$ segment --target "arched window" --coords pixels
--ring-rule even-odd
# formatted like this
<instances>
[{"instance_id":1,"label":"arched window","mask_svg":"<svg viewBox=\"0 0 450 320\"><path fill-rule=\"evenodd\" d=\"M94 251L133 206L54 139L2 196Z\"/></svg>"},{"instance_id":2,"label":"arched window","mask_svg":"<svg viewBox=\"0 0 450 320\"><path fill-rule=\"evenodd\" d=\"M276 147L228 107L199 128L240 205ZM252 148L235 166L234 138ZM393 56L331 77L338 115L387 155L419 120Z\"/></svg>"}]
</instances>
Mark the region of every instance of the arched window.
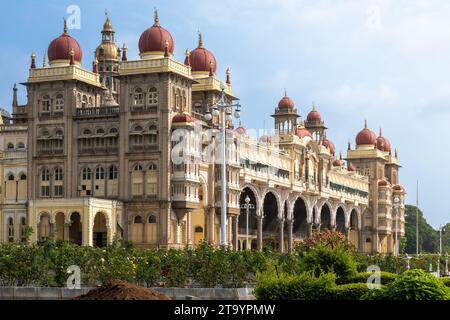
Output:
<instances>
[{"instance_id":1,"label":"arched window","mask_svg":"<svg viewBox=\"0 0 450 320\"><path fill-rule=\"evenodd\" d=\"M104 129L102 128L98 128L100 129L97 129L96 133L97 135L101 135L105 133Z\"/></svg>"},{"instance_id":2,"label":"arched window","mask_svg":"<svg viewBox=\"0 0 450 320\"><path fill-rule=\"evenodd\" d=\"M138 125L136 127L135 125L134 131L137 132L142 132L143 130L142 126Z\"/></svg>"},{"instance_id":3,"label":"arched window","mask_svg":"<svg viewBox=\"0 0 450 320\"><path fill-rule=\"evenodd\" d=\"M12 217L9 217L7 221L8 229L8 240L9 242L13 242L14 240L14 221Z\"/></svg>"},{"instance_id":4,"label":"arched window","mask_svg":"<svg viewBox=\"0 0 450 320\"><path fill-rule=\"evenodd\" d=\"M135 224L142 223L142 217L138 215L139 216L135 216L134 221Z\"/></svg>"},{"instance_id":5,"label":"arched window","mask_svg":"<svg viewBox=\"0 0 450 320\"><path fill-rule=\"evenodd\" d=\"M109 169L109 178L110 180L114 180L118 178L118 170L116 166L114 165L112 165Z\"/></svg>"},{"instance_id":6,"label":"arched window","mask_svg":"<svg viewBox=\"0 0 450 320\"><path fill-rule=\"evenodd\" d=\"M135 164L134 171L142 171L142 166L138 164L136 166Z\"/></svg>"},{"instance_id":7,"label":"arched window","mask_svg":"<svg viewBox=\"0 0 450 320\"><path fill-rule=\"evenodd\" d=\"M51 99L50 98L48 95L44 95L46 96L43 96L42 101L42 107L41 111L44 112L50 112Z\"/></svg>"},{"instance_id":8,"label":"arched window","mask_svg":"<svg viewBox=\"0 0 450 320\"><path fill-rule=\"evenodd\" d=\"M83 168L82 171L82 180L91 180L91 169L89 168Z\"/></svg>"},{"instance_id":9,"label":"arched window","mask_svg":"<svg viewBox=\"0 0 450 320\"><path fill-rule=\"evenodd\" d=\"M154 215L150 215L148 219L148 223L152 224L156 223L156 217Z\"/></svg>"},{"instance_id":10,"label":"arched window","mask_svg":"<svg viewBox=\"0 0 450 320\"><path fill-rule=\"evenodd\" d=\"M19 142L17 148L21 150L25 149L25 144L23 142Z\"/></svg>"},{"instance_id":11,"label":"arched window","mask_svg":"<svg viewBox=\"0 0 450 320\"><path fill-rule=\"evenodd\" d=\"M203 233L203 228L201 226L197 226L196 228L195 226L195 233Z\"/></svg>"},{"instance_id":12,"label":"arched window","mask_svg":"<svg viewBox=\"0 0 450 320\"><path fill-rule=\"evenodd\" d=\"M153 162L149 165L148 169L147 180L147 191L148 195L154 196L157 195L158 170L157 165L157 164Z\"/></svg>"},{"instance_id":13,"label":"arched window","mask_svg":"<svg viewBox=\"0 0 450 320\"><path fill-rule=\"evenodd\" d=\"M56 97L55 104L55 111L62 111L64 107L64 99L62 94L58 94Z\"/></svg>"},{"instance_id":14,"label":"arched window","mask_svg":"<svg viewBox=\"0 0 450 320\"><path fill-rule=\"evenodd\" d=\"M149 130L149 144L152 145L158 144L158 134L156 125L150 125Z\"/></svg>"},{"instance_id":15,"label":"arched window","mask_svg":"<svg viewBox=\"0 0 450 320\"><path fill-rule=\"evenodd\" d=\"M135 196L143 196L143 188L144 178L142 166L138 164L134 166L133 171L131 175L132 189L132 195Z\"/></svg>"},{"instance_id":16,"label":"arched window","mask_svg":"<svg viewBox=\"0 0 450 320\"><path fill-rule=\"evenodd\" d=\"M90 129L86 129L83 131L83 135L87 136L91 135L91 130Z\"/></svg>"},{"instance_id":17,"label":"arched window","mask_svg":"<svg viewBox=\"0 0 450 320\"><path fill-rule=\"evenodd\" d=\"M134 101L134 106L143 106L144 104L144 94L141 88L137 88L134 93L133 99Z\"/></svg>"},{"instance_id":18,"label":"arched window","mask_svg":"<svg viewBox=\"0 0 450 320\"><path fill-rule=\"evenodd\" d=\"M118 133L118 129L114 127L110 129L109 133L112 134L117 134Z\"/></svg>"},{"instance_id":19,"label":"arched window","mask_svg":"<svg viewBox=\"0 0 450 320\"><path fill-rule=\"evenodd\" d=\"M88 106L88 99L86 95L83 95L81 103L81 108L87 108Z\"/></svg>"},{"instance_id":20,"label":"arched window","mask_svg":"<svg viewBox=\"0 0 450 320\"><path fill-rule=\"evenodd\" d=\"M14 144L10 142L10 143L7 144L7 150L14 150Z\"/></svg>"},{"instance_id":21,"label":"arched window","mask_svg":"<svg viewBox=\"0 0 450 320\"><path fill-rule=\"evenodd\" d=\"M27 180L27 178L26 174L22 173L20 176L20 180Z\"/></svg>"},{"instance_id":22,"label":"arched window","mask_svg":"<svg viewBox=\"0 0 450 320\"><path fill-rule=\"evenodd\" d=\"M41 180L44 181L48 181L50 180L50 176L49 171L48 169L43 169L41 172Z\"/></svg>"},{"instance_id":23,"label":"arched window","mask_svg":"<svg viewBox=\"0 0 450 320\"><path fill-rule=\"evenodd\" d=\"M93 107L94 105L92 97L89 97L88 101L89 99L89 107Z\"/></svg>"},{"instance_id":24,"label":"arched window","mask_svg":"<svg viewBox=\"0 0 450 320\"><path fill-rule=\"evenodd\" d=\"M11 172L8 176L8 180L10 181L14 181L15 179L14 173L13 175Z\"/></svg>"},{"instance_id":25,"label":"arched window","mask_svg":"<svg viewBox=\"0 0 450 320\"><path fill-rule=\"evenodd\" d=\"M58 129L57 131L56 129L55 136L60 137L64 136L63 135L63 131L60 129Z\"/></svg>"},{"instance_id":26,"label":"arched window","mask_svg":"<svg viewBox=\"0 0 450 320\"><path fill-rule=\"evenodd\" d=\"M63 181L63 170L60 168L56 168L54 172L54 180L57 181Z\"/></svg>"},{"instance_id":27,"label":"arched window","mask_svg":"<svg viewBox=\"0 0 450 320\"><path fill-rule=\"evenodd\" d=\"M149 106L157 106L158 102L158 96L157 89L153 87L149 89L148 98L148 102Z\"/></svg>"},{"instance_id":28,"label":"arched window","mask_svg":"<svg viewBox=\"0 0 450 320\"><path fill-rule=\"evenodd\" d=\"M98 167L97 169L96 167L95 175L95 179L98 180L103 180L105 177L105 172L103 167Z\"/></svg>"}]
</instances>

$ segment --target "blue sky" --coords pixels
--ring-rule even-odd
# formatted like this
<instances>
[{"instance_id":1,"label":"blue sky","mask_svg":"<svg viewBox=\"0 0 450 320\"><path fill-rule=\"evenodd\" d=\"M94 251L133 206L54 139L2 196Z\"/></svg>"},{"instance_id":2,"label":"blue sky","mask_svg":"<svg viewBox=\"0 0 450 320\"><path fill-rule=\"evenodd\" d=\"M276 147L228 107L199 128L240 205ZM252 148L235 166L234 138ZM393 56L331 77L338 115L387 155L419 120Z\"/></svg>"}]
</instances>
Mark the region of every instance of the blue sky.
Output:
<instances>
[{"instance_id":1,"label":"blue sky","mask_svg":"<svg viewBox=\"0 0 450 320\"><path fill-rule=\"evenodd\" d=\"M215 54L218 64L218 75L223 78L227 67L231 68L234 91L240 97L243 107L242 122L248 128L272 127L272 113L285 88L303 117L311 110L312 101L316 104L329 129L327 136L336 144L337 151L345 151L348 140L353 143L366 118L370 128L377 133L380 126L398 152L402 166L400 178L408 193L407 202L413 204L416 200L416 180L420 183L420 207L433 225L450 222L450 210L443 204L449 194L450 168L447 161L450 157L450 41L450 2L443 0L308 0L229 0L131 1L115 0L77 1L51 0L43 1L19 0L2 3L2 11L7 12L0 21L0 105L9 109L11 104L11 90L13 83L26 80L31 51L36 52L39 66L50 41L62 33L62 21L69 5L78 5L81 10L81 29L69 31L80 43L84 51L83 64L90 69L94 51L100 40L100 34L106 7L112 20L118 43L127 43L129 59L138 59L137 45L140 34L152 24L154 6L158 8L162 25L171 32L175 42L175 57L183 62L185 48L195 48L197 41L197 30L202 31L205 46ZM25 93L21 86L21 103L25 103Z\"/></svg>"}]
</instances>

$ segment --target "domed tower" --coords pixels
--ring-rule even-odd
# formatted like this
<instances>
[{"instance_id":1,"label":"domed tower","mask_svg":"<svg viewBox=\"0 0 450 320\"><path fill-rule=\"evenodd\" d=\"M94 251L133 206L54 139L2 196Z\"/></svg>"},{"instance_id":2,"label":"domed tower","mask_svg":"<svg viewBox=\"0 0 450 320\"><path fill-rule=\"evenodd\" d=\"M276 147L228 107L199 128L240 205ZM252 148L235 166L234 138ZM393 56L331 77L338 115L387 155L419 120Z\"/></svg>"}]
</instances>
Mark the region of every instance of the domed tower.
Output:
<instances>
[{"instance_id":1,"label":"domed tower","mask_svg":"<svg viewBox=\"0 0 450 320\"><path fill-rule=\"evenodd\" d=\"M285 92L285 96L280 100L274 114L272 116L275 120L275 129L278 134L295 134L297 130L297 119L299 116L295 107L293 100L287 96L287 92Z\"/></svg>"},{"instance_id":2,"label":"domed tower","mask_svg":"<svg viewBox=\"0 0 450 320\"><path fill-rule=\"evenodd\" d=\"M163 28L160 24L159 19L158 13L155 9L154 18L154 24L149 28L144 31L141 35L139 41L139 50L141 59L158 59L167 56L169 57L173 55L174 49L174 42L170 32Z\"/></svg>"},{"instance_id":3,"label":"domed tower","mask_svg":"<svg viewBox=\"0 0 450 320\"><path fill-rule=\"evenodd\" d=\"M106 17L101 34L102 34L102 41L95 51L95 55L98 65L98 70L100 77L100 81L103 86L107 88L116 101L118 101L119 81L116 77L118 74L120 55L120 51L115 42L115 33L108 14L106 12Z\"/></svg>"},{"instance_id":4,"label":"domed tower","mask_svg":"<svg viewBox=\"0 0 450 320\"><path fill-rule=\"evenodd\" d=\"M314 135L317 142L322 141L324 137L324 133L327 128L325 127L324 122L321 117L321 115L316 109L316 107L314 103L312 109L308 114L307 117L305 124L305 127Z\"/></svg>"},{"instance_id":5,"label":"domed tower","mask_svg":"<svg viewBox=\"0 0 450 320\"><path fill-rule=\"evenodd\" d=\"M47 53L50 66L51 67L65 66L72 65L81 65L82 57L82 49L77 40L72 37L68 34L68 29L66 20L64 20L64 25L63 34L51 42L48 48L48 52Z\"/></svg>"}]
</instances>

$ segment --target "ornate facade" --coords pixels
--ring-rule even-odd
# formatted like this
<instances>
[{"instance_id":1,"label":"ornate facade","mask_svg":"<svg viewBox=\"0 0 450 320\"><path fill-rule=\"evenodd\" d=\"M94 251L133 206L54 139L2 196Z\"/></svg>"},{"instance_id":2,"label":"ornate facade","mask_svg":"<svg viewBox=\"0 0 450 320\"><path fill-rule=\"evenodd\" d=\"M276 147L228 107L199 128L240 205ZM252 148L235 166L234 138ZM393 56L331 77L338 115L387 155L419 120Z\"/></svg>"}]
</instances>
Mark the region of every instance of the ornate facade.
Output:
<instances>
[{"instance_id":1,"label":"ornate facade","mask_svg":"<svg viewBox=\"0 0 450 320\"><path fill-rule=\"evenodd\" d=\"M305 122L298 123L299 114L292 100L285 94L275 109L273 134L259 136L240 126L236 130L227 118L227 176L221 178L219 156L216 145L222 143L216 127L220 120L217 114L208 122L204 116L216 102L223 89L216 74L217 64L214 54L205 48L201 34L194 51L186 51L184 63L174 59L174 41L170 33L161 26L156 12L153 25L142 33L139 42L140 60L128 61L125 44L121 50L115 43L113 26L108 16L103 26L101 43L96 50L91 71L82 68L82 48L64 26L63 34L51 43L48 50L49 65L38 67L33 53L26 86L28 102L23 106L17 103L17 88L14 88L12 123L0 126L1 222L0 241L20 241L26 224L33 229L32 240L36 241L54 234L56 238L84 245L103 246L117 237L122 237L141 247L177 248L197 244L203 240L218 246L220 235L220 179L227 178L227 234L231 247L240 250L247 248L261 249L267 242L286 252L315 229L335 229L344 233L361 252L392 252L396 224L399 237L404 234L404 190L399 183L399 164L396 152L392 155L390 142L380 134L378 138L366 126L357 136L354 150L349 144L346 158L336 157L334 144L327 138L325 123L314 105ZM224 91L228 101L236 100L232 90L230 72L227 68ZM247 196L255 207L247 213L242 207ZM401 204L394 209L393 200L397 196Z\"/></svg>"}]
</instances>

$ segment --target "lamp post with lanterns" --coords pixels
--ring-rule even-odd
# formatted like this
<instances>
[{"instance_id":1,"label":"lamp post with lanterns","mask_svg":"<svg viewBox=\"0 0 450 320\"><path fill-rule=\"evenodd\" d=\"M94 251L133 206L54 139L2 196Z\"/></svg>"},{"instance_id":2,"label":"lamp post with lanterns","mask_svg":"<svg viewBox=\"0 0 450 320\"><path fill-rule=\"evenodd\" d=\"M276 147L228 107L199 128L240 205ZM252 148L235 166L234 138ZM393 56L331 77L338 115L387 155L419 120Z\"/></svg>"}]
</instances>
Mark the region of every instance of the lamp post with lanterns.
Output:
<instances>
[{"instance_id":1,"label":"lamp post with lanterns","mask_svg":"<svg viewBox=\"0 0 450 320\"><path fill-rule=\"evenodd\" d=\"M247 251L250 247L249 246L249 215L250 209L255 209L255 205L251 204L250 201L251 201L249 196L247 195L245 198L245 204L240 205L242 210L243 208L246 212L246 249Z\"/></svg>"},{"instance_id":2,"label":"lamp post with lanterns","mask_svg":"<svg viewBox=\"0 0 450 320\"><path fill-rule=\"evenodd\" d=\"M205 120L209 122L213 119L213 116L220 116L221 146L221 162L222 166L221 175L221 230L220 245L224 247L228 245L227 236L227 196L226 189L227 185L226 164L226 122L232 122L233 118L232 113L233 108L235 108L234 117L238 119L240 116L240 109L241 107L239 103L234 104L228 101L227 100L225 91L226 85L221 81L220 87L221 91L219 99L212 107L212 112L208 109L205 115Z\"/></svg>"}]
</instances>

